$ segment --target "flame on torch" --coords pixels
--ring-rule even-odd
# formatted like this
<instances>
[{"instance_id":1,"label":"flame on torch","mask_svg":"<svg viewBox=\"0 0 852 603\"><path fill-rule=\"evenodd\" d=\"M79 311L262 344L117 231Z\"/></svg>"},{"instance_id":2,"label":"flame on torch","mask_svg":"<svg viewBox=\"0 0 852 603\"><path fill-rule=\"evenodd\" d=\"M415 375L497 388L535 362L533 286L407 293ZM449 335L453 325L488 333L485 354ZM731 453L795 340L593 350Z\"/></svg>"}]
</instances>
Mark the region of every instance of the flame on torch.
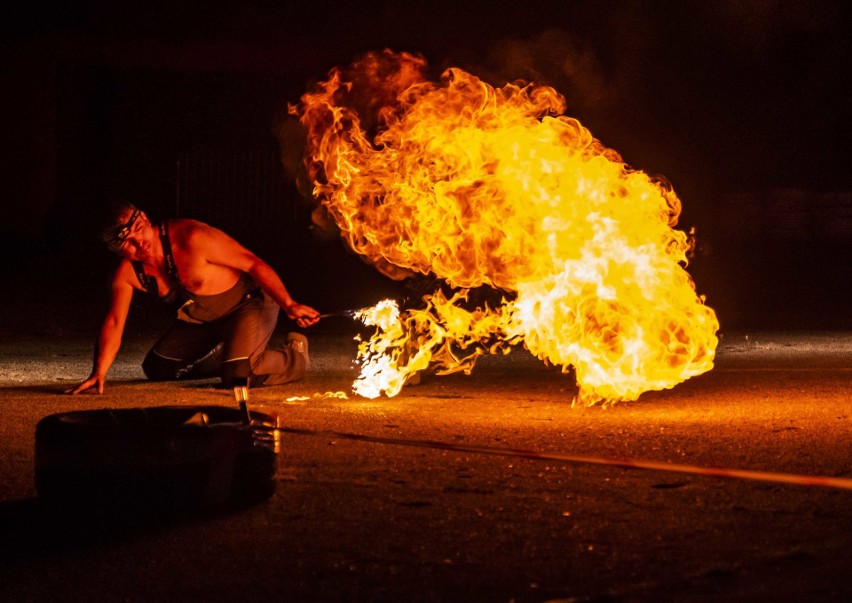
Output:
<instances>
[{"instance_id":1,"label":"flame on torch","mask_svg":"<svg viewBox=\"0 0 852 603\"><path fill-rule=\"evenodd\" d=\"M629 167L575 119L564 115L565 99L550 87L509 83L499 89L458 68L447 69L436 83L426 79L426 61L419 57L387 51L370 54L346 70L338 70L289 110L298 116L308 135L307 165L317 199L334 220L349 246L394 279L416 274L435 275L459 291L450 297L438 292L424 298L426 309L400 311L381 304L361 317L378 328L376 335L359 348L362 371L354 390L364 396L395 395L411 375L432 365L440 372L469 371L481 353L507 352L521 341L537 358L575 372L581 403L634 400L644 391L665 389L712 368L719 324L713 310L704 304L685 268L692 241L686 233L675 229L682 205L668 182ZM470 310L464 307L468 289L484 286L504 292L502 303Z\"/></svg>"}]
</instances>

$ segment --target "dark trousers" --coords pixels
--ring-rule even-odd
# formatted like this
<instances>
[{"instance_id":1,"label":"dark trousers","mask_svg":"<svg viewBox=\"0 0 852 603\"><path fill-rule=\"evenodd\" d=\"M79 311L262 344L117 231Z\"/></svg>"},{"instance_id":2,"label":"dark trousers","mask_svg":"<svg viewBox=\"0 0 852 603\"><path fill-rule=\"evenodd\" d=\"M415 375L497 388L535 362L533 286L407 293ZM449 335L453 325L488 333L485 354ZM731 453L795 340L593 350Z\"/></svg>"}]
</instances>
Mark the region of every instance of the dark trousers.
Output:
<instances>
[{"instance_id":1,"label":"dark trousers","mask_svg":"<svg viewBox=\"0 0 852 603\"><path fill-rule=\"evenodd\" d=\"M288 346L278 349L269 349L268 345L276 325L280 308L276 303L261 293L246 300L221 319L205 323L191 323L179 320L156 342L143 361L142 369L150 380L174 380L199 379L220 376L226 386L232 386L236 378L249 378L251 386L274 385L303 379L306 371L304 358Z\"/></svg>"}]
</instances>

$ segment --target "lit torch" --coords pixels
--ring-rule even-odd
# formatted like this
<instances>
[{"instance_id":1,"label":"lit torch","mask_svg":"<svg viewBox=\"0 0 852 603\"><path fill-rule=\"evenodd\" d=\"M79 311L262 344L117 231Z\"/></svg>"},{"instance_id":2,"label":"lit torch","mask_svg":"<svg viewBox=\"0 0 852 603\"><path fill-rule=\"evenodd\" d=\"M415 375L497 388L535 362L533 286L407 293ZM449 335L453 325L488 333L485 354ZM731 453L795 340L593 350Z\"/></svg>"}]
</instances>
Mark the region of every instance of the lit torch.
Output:
<instances>
[{"instance_id":1,"label":"lit torch","mask_svg":"<svg viewBox=\"0 0 852 603\"><path fill-rule=\"evenodd\" d=\"M410 375L436 363L441 371L470 370L480 353L503 351L522 341L534 356L576 372L580 401L588 404L636 399L643 391L665 389L712 368L719 326L714 311L704 304L685 268L692 240L675 228L682 204L667 182L626 166L616 151L606 148L577 120L564 115L564 99L551 87L509 84L497 89L459 68L448 69L437 83L426 80L423 58L387 51L368 55L345 72L337 69L313 92L305 94L291 112L298 115L309 136L307 164L316 195L351 248L394 277L415 273L437 276L461 292L448 298L439 293L424 298L427 308L388 315L374 337L361 345L362 372L355 390L363 395L396 394ZM483 286L506 292L501 305L465 310L465 290Z\"/></svg>"}]
</instances>

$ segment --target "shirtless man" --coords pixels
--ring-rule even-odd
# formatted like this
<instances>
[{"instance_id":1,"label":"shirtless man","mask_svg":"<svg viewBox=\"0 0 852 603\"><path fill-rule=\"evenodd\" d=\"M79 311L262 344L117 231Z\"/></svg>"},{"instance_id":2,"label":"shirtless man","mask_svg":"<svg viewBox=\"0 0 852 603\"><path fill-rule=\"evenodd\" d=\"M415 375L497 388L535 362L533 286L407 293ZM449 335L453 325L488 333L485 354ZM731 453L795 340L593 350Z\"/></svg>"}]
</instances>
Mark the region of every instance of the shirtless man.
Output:
<instances>
[{"instance_id":1,"label":"shirtless man","mask_svg":"<svg viewBox=\"0 0 852 603\"><path fill-rule=\"evenodd\" d=\"M302 328L319 321L319 314L314 308L295 302L274 270L266 263L223 232L202 222L188 219L174 219L153 225L143 211L124 201L114 208L101 235L105 243L122 258L113 277L111 304L100 331L92 372L86 380L65 392L75 394L94 388L103 394L107 373L117 354L134 292L143 291L157 295L161 300L182 302L176 323L154 344L141 365L147 377L153 380L205 378L219 375L227 386L248 378L251 386L273 385L302 379L308 366L307 339L300 333L288 333L288 345L280 349L267 348L281 309Z\"/></svg>"}]
</instances>

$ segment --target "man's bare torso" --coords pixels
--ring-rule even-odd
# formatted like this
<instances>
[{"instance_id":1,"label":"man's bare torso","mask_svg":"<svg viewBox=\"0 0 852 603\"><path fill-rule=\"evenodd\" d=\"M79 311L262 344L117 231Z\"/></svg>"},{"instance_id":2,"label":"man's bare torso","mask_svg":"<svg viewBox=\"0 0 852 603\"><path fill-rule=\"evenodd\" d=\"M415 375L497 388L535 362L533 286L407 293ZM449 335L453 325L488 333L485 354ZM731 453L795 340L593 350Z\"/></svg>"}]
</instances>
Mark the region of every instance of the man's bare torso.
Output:
<instances>
[{"instance_id":1,"label":"man's bare torso","mask_svg":"<svg viewBox=\"0 0 852 603\"><path fill-rule=\"evenodd\" d=\"M167 223L168 233L177 275L181 283L188 292L195 295L216 295L233 287L239 279L241 272L235 268L211 261L216 254L215 239L210 236L213 229L204 223L189 219L175 219ZM156 278L159 290L163 296L175 285L169 274L164 250L159 249L150 260L143 263L145 273Z\"/></svg>"}]
</instances>

